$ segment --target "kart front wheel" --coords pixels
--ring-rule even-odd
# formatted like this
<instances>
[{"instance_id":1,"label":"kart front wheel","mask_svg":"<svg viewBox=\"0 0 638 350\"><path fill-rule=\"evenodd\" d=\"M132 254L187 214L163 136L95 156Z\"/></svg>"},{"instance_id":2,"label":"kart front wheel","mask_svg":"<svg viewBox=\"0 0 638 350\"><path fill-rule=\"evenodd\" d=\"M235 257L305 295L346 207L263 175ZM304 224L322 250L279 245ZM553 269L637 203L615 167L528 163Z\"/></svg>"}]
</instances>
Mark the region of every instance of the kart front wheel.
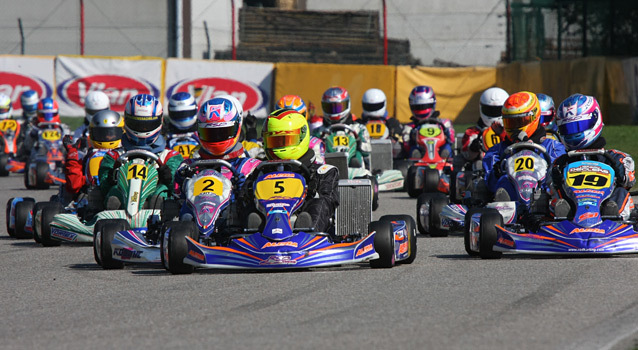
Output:
<instances>
[{"instance_id":1,"label":"kart front wheel","mask_svg":"<svg viewBox=\"0 0 638 350\"><path fill-rule=\"evenodd\" d=\"M25 198L20 202L16 203L15 208L15 226L14 237L16 238L23 239L32 238L32 233L26 231L25 228L29 217L36 202L31 198Z\"/></svg>"},{"instance_id":2,"label":"kart front wheel","mask_svg":"<svg viewBox=\"0 0 638 350\"><path fill-rule=\"evenodd\" d=\"M483 259L501 259L502 253L492 249L497 240L497 236L496 225L503 226L503 219L499 212L494 209L491 210L485 210L480 219L479 236L479 243L480 249L479 256Z\"/></svg>"},{"instance_id":3,"label":"kart front wheel","mask_svg":"<svg viewBox=\"0 0 638 350\"><path fill-rule=\"evenodd\" d=\"M123 262L113 258L112 240L117 232L131 229L128 221L121 219L104 219L97 222L94 228L94 238L93 245L94 257L97 263L104 269L121 269L125 266Z\"/></svg>"},{"instance_id":4,"label":"kart front wheel","mask_svg":"<svg viewBox=\"0 0 638 350\"><path fill-rule=\"evenodd\" d=\"M481 209L476 208L472 208L467 211L464 220L464 244L466 252L470 256L478 256L480 253L471 250L471 242L470 231L471 217Z\"/></svg>"},{"instance_id":5,"label":"kart front wheel","mask_svg":"<svg viewBox=\"0 0 638 350\"><path fill-rule=\"evenodd\" d=\"M420 183L417 178L420 174L419 170L417 166L410 166L408 169L407 175L405 179L405 185L406 191L411 198L417 198L423 191L423 187L417 187L417 183Z\"/></svg>"},{"instance_id":6,"label":"kart front wheel","mask_svg":"<svg viewBox=\"0 0 638 350\"><path fill-rule=\"evenodd\" d=\"M34 226L37 225L39 226L39 232L41 243L44 247L60 246L61 241L51 238L51 229L50 225L53 220L54 216L60 213L64 212L64 208L61 203L50 202L46 204L38 214L39 216L39 220L40 221L36 220Z\"/></svg>"},{"instance_id":7,"label":"kart front wheel","mask_svg":"<svg viewBox=\"0 0 638 350\"><path fill-rule=\"evenodd\" d=\"M370 266L373 268L391 268L395 265L394 242L392 223L385 221L374 221L369 224L368 229L369 232L376 232L374 238L374 249L379 254L379 258L370 261Z\"/></svg>"},{"instance_id":8,"label":"kart front wheel","mask_svg":"<svg viewBox=\"0 0 638 350\"><path fill-rule=\"evenodd\" d=\"M379 189L378 182L376 176L371 176L370 178L372 186L373 193L372 196L372 210L375 211L378 209L379 205Z\"/></svg>"},{"instance_id":9,"label":"kart front wheel","mask_svg":"<svg viewBox=\"0 0 638 350\"><path fill-rule=\"evenodd\" d=\"M423 175L423 192L434 192L438 191L438 187L440 180L440 175L438 170L429 168L426 168Z\"/></svg>"},{"instance_id":10,"label":"kart front wheel","mask_svg":"<svg viewBox=\"0 0 638 350\"><path fill-rule=\"evenodd\" d=\"M442 228L441 219L441 214L443 209L448 203L447 197L443 194L437 191L432 197L430 203L430 236L435 237L444 237L448 236L449 231Z\"/></svg>"},{"instance_id":11,"label":"kart front wheel","mask_svg":"<svg viewBox=\"0 0 638 350\"><path fill-rule=\"evenodd\" d=\"M182 262L188 253L188 247L186 237L190 237L196 241L198 238L198 230L194 222L190 221L170 221L165 224L162 230L161 249L162 262L164 267L173 274L191 274L194 270L194 266Z\"/></svg>"},{"instance_id":12,"label":"kart front wheel","mask_svg":"<svg viewBox=\"0 0 638 350\"><path fill-rule=\"evenodd\" d=\"M36 162L35 171L36 179L35 188L40 189L48 189L49 185L46 181L50 170L49 165L47 162L40 161Z\"/></svg>"},{"instance_id":13,"label":"kart front wheel","mask_svg":"<svg viewBox=\"0 0 638 350\"><path fill-rule=\"evenodd\" d=\"M15 198L12 197L7 201L6 206L6 218L5 220L7 232L10 237L14 237L14 229L10 227L11 212L12 204L12 203Z\"/></svg>"},{"instance_id":14,"label":"kart front wheel","mask_svg":"<svg viewBox=\"0 0 638 350\"><path fill-rule=\"evenodd\" d=\"M0 177L5 177L9 175L9 171L7 170L7 166L9 159L9 155L5 153L1 154L0 155Z\"/></svg>"},{"instance_id":15,"label":"kart front wheel","mask_svg":"<svg viewBox=\"0 0 638 350\"><path fill-rule=\"evenodd\" d=\"M410 252L408 258L399 262L402 264L409 264L413 263L416 257L417 253L416 223L414 219L409 215L383 215L378 221L404 221L408 232L408 251Z\"/></svg>"},{"instance_id":16,"label":"kart front wheel","mask_svg":"<svg viewBox=\"0 0 638 350\"><path fill-rule=\"evenodd\" d=\"M41 239L39 233L40 232L36 229L35 220L36 216L41 211L43 207L49 204L49 202L38 202L33 206L31 214L32 218L32 224L33 238L36 243L41 244Z\"/></svg>"}]
</instances>

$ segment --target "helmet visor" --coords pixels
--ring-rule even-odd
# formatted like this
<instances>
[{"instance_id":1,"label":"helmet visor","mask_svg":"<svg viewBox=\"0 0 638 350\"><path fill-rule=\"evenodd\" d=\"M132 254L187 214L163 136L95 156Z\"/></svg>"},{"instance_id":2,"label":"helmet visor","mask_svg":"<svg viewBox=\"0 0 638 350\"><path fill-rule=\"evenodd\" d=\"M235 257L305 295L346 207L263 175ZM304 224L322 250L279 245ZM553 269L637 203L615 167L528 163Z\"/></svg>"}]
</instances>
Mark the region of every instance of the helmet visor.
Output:
<instances>
[{"instance_id":1,"label":"helmet visor","mask_svg":"<svg viewBox=\"0 0 638 350\"><path fill-rule=\"evenodd\" d=\"M133 117L129 115L126 115L125 123L128 128L134 131L143 133L152 131L158 128L161 124L161 120L158 116L148 117Z\"/></svg>"},{"instance_id":2,"label":"helmet visor","mask_svg":"<svg viewBox=\"0 0 638 350\"><path fill-rule=\"evenodd\" d=\"M561 124L559 122L559 130L560 134L564 135L577 134L588 130L592 127L595 122L595 118L591 119L583 120ZM586 118L590 118L590 115L587 115Z\"/></svg>"},{"instance_id":3,"label":"helmet visor","mask_svg":"<svg viewBox=\"0 0 638 350\"><path fill-rule=\"evenodd\" d=\"M385 103L384 102L381 102L377 103L363 103L362 106L364 111L366 111L371 112L380 110L384 107Z\"/></svg>"},{"instance_id":4,"label":"helmet visor","mask_svg":"<svg viewBox=\"0 0 638 350\"><path fill-rule=\"evenodd\" d=\"M301 135L300 130L293 130L282 134L274 133L267 135L264 140L264 147L270 149L279 148L289 146L295 146L299 144L301 139Z\"/></svg>"},{"instance_id":5,"label":"helmet visor","mask_svg":"<svg viewBox=\"0 0 638 350\"><path fill-rule=\"evenodd\" d=\"M193 110L171 111L169 111L169 115L170 119L176 122L181 122L191 120L193 119L197 112L194 108Z\"/></svg>"},{"instance_id":6,"label":"helmet visor","mask_svg":"<svg viewBox=\"0 0 638 350\"><path fill-rule=\"evenodd\" d=\"M520 129L530 124L534 121L534 114L530 112L528 113L520 114L503 116L503 125L505 129L511 130Z\"/></svg>"},{"instance_id":7,"label":"helmet visor","mask_svg":"<svg viewBox=\"0 0 638 350\"><path fill-rule=\"evenodd\" d=\"M322 108L325 113L330 114L337 114L342 113L348 109L349 105L349 100L343 100L345 101L337 102L322 102Z\"/></svg>"},{"instance_id":8,"label":"helmet visor","mask_svg":"<svg viewBox=\"0 0 638 350\"><path fill-rule=\"evenodd\" d=\"M4 114L9 112L11 111L11 107L0 107L0 114Z\"/></svg>"},{"instance_id":9,"label":"helmet visor","mask_svg":"<svg viewBox=\"0 0 638 350\"><path fill-rule=\"evenodd\" d=\"M220 142L232 139L237 136L238 132L239 124L237 123L224 123L229 125L210 127L199 127L198 129L199 139L204 142Z\"/></svg>"},{"instance_id":10,"label":"helmet visor","mask_svg":"<svg viewBox=\"0 0 638 350\"><path fill-rule=\"evenodd\" d=\"M105 128L98 127L90 129L90 139L99 142L109 142L116 141L121 139L123 134L123 129L118 127Z\"/></svg>"},{"instance_id":11,"label":"helmet visor","mask_svg":"<svg viewBox=\"0 0 638 350\"><path fill-rule=\"evenodd\" d=\"M410 107L412 111L424 111L435 108L433 103L429 103L427 104L419 104L411 105Z\"/></svg>"},{"instance_id":12,"label":"helmet visor","mask_svg":"<svg viewBox=\"0 0 638 350\"><path fill-rule=\"evenodd\" d=\"M481 104L480 109L481 107L481 113L486 116L490 118L494 118L501 117L502 113L502 106L493 106L485 105Z\"/></svg>"}]
</instances>

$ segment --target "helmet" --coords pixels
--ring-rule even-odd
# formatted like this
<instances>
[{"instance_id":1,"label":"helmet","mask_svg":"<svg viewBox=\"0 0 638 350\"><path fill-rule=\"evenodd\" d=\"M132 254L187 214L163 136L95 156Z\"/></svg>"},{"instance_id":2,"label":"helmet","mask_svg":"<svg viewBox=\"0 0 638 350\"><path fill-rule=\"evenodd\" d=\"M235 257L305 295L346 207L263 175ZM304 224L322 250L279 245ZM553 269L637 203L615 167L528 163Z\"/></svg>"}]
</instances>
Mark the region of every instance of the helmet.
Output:
<instances>
[{"instance_id":1,"label":"helmet","mask_svg":"<svg viewBox=\"0 0 638 350\"><path fill-rule=\"evenodd\" d=\"M539 123L542 126L551 129L556 129L554 118L556 113L555 111L555 107L553 99L549 96L545 94L539 93L537 96L540 105L541 111L541 115Z\"/></svg>"},{"instance_id":2,"label":"helmet","mask_svg":"<svg viewBox=\"0 0 638 350\"><path fill-rule=\"evenodd\" d=\"M160 134L162 126L162 119L163 111L161 102L155 96L147 94L138 94L130 99L125 106L124 120L125 126L126 136L131 143L138 146L151 145L157 140Z\"/></svg>"},{"instance_id":3,"label":"helmet","mask_svg":"<svg viewBox=\"0 0 638 350\"><path fill-rule=\"evenodd\" d=\"M107 149L112 149L119 148L121 144L121 140L124 129L124 120L119 113L108 109L106 110L98 111L91 119L89 126L89 138L94 148Z\"/></svg>"},{"instance_id":4,"label":"helmet","mask_svg":"<svg viewBox=\"0 0 638 350\"><path fill-rule=\"evenodd\" d=\"M430 86L417 86L413 88L409 96L409 102L410 108L413 114L416 118L421 119L429 118L434 113L436 105L436 98L435 94L433 90Z\"/></svg>"},{"instance_id":5,"label":"helmet","mask_svg":"<svg viewBox=\"0 0 638 350\"><path fill-rule=\"evenodd\" d=\"M362 100L362 110L363 108L362 116L366 117L381 118L387 118L387 101L386 96L383 91L379 89L374 88L372 89L368 89L364 94Z\"/></svg>"},{"instance_id":6,"label":"helmet","mask_svg":"<svg viewBox=\"0 0 638 350\"><path fill-rule=\"evenodd\" d=\"M189 131L194 126L197 119L197 105L194 97L190 94L186 92L178 92L170 97L168 109L168 115L167 119L169 123L179 130Z\"/></svg>"},{"instance_id":7,"label":"helmet","mask_svg":"<svg viewBox=\"0 0 638 350\"><path fill-rule=\"evenodd\" d=\"M212 154L218 156L224 155L230 152L237 143L241 133L243 118L243 110L240 103L235 97L228 95L221 95L205 102L200 108L197 117L197 127L199 139L202 147Z\"/></svg>"},{"instance_id":8,"label":"helmet","mask_svg":"<svg viewBox=\"0 0 638 350\"><path fill-rule=\"evenodd\" d=\"M497 87L492 87L483 92L480 98L480 118L485 127L490 127L495 122L502 122L502 108L505 101L509 95L505 90Z\"/></svg>"},{"instance_id":9,"label":"helmet","mask_svg":"<svg viewBox=\"0 0 638 350\"><path fill-rule=\"evenodd\" d=\"M12 109L12 103L10 97L4 94L0 94L0 119L7 119L11 117Z\"/></svg>"},{"instance_id":10,"label":"helmet","mask_svg":"<svg viewBox=\"0 0 638 350\"><path fill-rule=\"evenodd\" d=\"M91 91L86 95L85 100L85 117L87 122L90 123L92 120L93 115L102 110L110 109L110 102L108 96L104 92L100 91Z\"/></svg>"},{"instance_id":11,"label":"helmet","mask_svg":"<svg viewBox=\"0 0 638 350\"><path fill-rule=\"evenodd\" d=\"M341 87L332 87L325 91L322 97L322 108L324 115L324 119L330 123L336 123L343 122L350 114L351 105L348 91Z\"/></svg>"},{"instance_id":12,"label":"helmet","mask_svg":"<svg viewBox=\"0 0 638 350\"><path fill-rule=\"evenodd\" d=\"M306 153L309 149L310 137L308 125L306 118L301 114L293 110L284 109L280 109L271 113L264 122L262 133L264 148L269 159L298 159Z\"/></svg>"},{"instance_id":13,"label":"helmet","mask_svg":"<svg viewBox=\"0 0 638 350\"><path fill-rule=\"evenodd\" d=\"M538 128L540 117L540 107L538 99L534 93L523 91L510 95L506 100L502 108L503 125L508 136L512 141L522 140L525 136L530 138Z\"/></svg>"},{"instance_id":14,"label":"helmet","mask_svg":"<svg viewBox=\"0 0 638 350\"><path fill-rule=\"evenodd\" d=\"M299 96L295 95L284 95L277 103L278 109L286 108L287 109L291 109L296 111L305 117L307 117L307 109L305 104L303 100Z\"/></svg>"},{"instance_id":15,"label":"helmet","mask_svg":"<svg viewBox=\"0 0 638 350\"><path fill-rule=\"evenodd\" d=\"M24 115L29 118L37 116L37 106L39 101L39 97L37 92L33 90L28 90L21 93L20 100L23 112Z\"/></svg>"},{"instance_id":16,"label":"helmet","mask_svg":"<svg viewBox=\"0 0 638 350\"><path fill-rule=\"evenodd\" d=\"M559 105L556 120L558 127L560 136L563 142L569 150L581 149L589 146L601 135L603 127L602 117L599 104L594 97L580 94L574 94L566 99Z\"/></svg>"},{"instance_id":17,"label":"helmet","mask_svg":"<svg viewBox=\"0 0 638 350\"><path fill-rule=\"evenodd\" d=\"M43 122L55 122L60 123L58 103L51 98L44 98L38 103L37 110L37 123L38 125Z\"/></svg>"}]
</instances>

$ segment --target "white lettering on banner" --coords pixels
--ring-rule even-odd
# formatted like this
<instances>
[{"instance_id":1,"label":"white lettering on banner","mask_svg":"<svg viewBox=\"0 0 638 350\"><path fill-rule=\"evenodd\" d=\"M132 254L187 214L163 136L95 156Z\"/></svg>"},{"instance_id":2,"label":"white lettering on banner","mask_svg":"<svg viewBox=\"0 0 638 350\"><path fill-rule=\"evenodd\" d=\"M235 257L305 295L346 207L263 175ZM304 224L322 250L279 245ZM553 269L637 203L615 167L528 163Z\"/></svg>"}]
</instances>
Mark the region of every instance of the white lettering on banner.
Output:
<instances>
[{"instance_id":1,"label":"white lettering on banner","mask_svg":"<svg viewBox=\"0 0 638 350\"><path fill-rule=\"evenodd\" d=\"M22 93L26 91L36 88L31 86L19 85L13 86L9 84L1 84L0 87L0 93L4 94L10 97L12 102L13 101L17 101Z\"/></svg>"},{"instance_id":2,"label":"white lettering on banner","mask_svg":"<svg viewBox=\"0 0 638 350\"><path fill-rule=\"evenodd\" d=\"M92 83L87 91L85 83L79 82L78 85L79 96L82 103L84 103L86 97L90 92L97 91L102 91L108 96L111 105L121 105L125 104L128 100L139 93L137 89L124 89L120 90L113 88L106 88L106 83Z\"/></svg>"},{"instance_id":3,"label":"white lettering on banner","mask_svg":"<svg viewBox=\"0 0 638 350\"><path fill-rule=\"evenodd\" d=\"M244 92L229 92L221 90L216 90L216 86L210 86L204 85L200 87L201 89L201 93L198 99L198 104L202 104L200 103L221 95L230 95L238 99L242 105L245 104L248 95ZM188 89L191 95L196 96L195 89L195 85L189 85Z\"/></svg>"}]
</instances>

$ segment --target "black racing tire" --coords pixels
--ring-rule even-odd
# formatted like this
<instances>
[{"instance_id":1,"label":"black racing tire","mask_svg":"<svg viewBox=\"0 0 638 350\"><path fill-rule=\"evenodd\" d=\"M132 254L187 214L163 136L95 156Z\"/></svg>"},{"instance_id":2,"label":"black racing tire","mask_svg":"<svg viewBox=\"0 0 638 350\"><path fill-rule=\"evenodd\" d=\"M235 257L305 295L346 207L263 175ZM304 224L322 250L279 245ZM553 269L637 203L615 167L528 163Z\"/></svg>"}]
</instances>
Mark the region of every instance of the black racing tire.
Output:
<instances>
[{"instance_id":1,"label":"black racing tire","mask_svg":"<svg viewBox=\"0 0 638 350\"><path fill-rule=\"evenodd\" d=\"M411 198L416 198L423 192L423 188L416 188L417 181L418 182L416 178L419 174L417 166L411 166L408 170L407 175L405 179L405 183L406 191Z\"/></svg>"},{"instance_id":2,"label":"black racing tire","mask_svg":"<svg viewBox=\"0 0 638 350\"><path fill-rule=\"evenodd\" d=\"M441 213L443 209L448 203L447 196L439 192L435 192L430 202L429 218L430 222L430 233L429 231L431 237L444 237L448 236L449 230L442 229L441 224Z\"/></svg>"},{"instance_id":3,"label":"black racing tire","mask_svg":"<svg viewBox=\"0 0 638 350\"><path fill-rule=\"evenodd\" d=\"M393 163L394 163L394 169L399 170L401 173L404 180L404 185L402 189L398 189L397 191L407 191L407 186L406 188L407 180L408 170L412 165L414 162L408 160L402 159L395 159Z\"/></svg>"},{"instance_id":4,"label":"black racing tire","mask_svg":"<svg viewBox=\"0 0 638 350\"><path fill-rule=\"evenodd\" d=\"M112 240L117 232L130 229L129 222L123 219L104 219L97 222L94 228L94 239L93 243L94 257L96 261L103 269L121 269L125 266L123 262L113 258Z\"/></svg>"},{"instance_id":5,"label":"black racing tire","mask_svg":"<svg viewBox=\"0 0 638 350\"><path fill-rule=\"evenodd\" d=\"M65 211L62 203L50 202L47 205L43 206L39 214L40 215L39 230L41 244L45 247L59 246L62 242L51 237L51 229L50 224L53 220L54 216Z\"/></svg>"},{"instance_id":6,"label":"black racing tire","mask_svg":"<svg viewBox=\"0 0 638 350\"><path fill-rule=\"evenodd\" d=\"M480 223L479 241L480 249L479 256L483 259L498 259L502 257L502 252L494 251L492 246L496 243L497 239L496 225L503 226L503 218L497 210L493 209L486 209L481 216Z\"/></svg>"},{"instance_id":7,"label":"black racing tire","mask_svg":"<svg viewBox=\"0 0 638 350\"><path fill-rule=\"evenodd\" d=\"M49 185L46 181L47 178L50 170L49 165L47 162L39 161L36 164L35 170L36 176L36 181L35 188L40 189L48 189Z\"/></svg>"},{"instance_id":8,"label":"black racing tire","mask_svg":"<svg viewBox=\"0 0 638 350\"><path fill-rule=\"evenodd\" d=\"M7 201L6 206L6 218L5 220L7 232L10 237L14 237L14 229L10 228L11 205L15 198L13 197Z\"/></svg>"},{"instance_id":9,"label":"black racing tire","mask_svg":"<svg viewBox=\"0 0 638 350\"><path fill-rule=\"evenodd\" d=\"M408 248L410 252L409 257L399 262L399 263L404 264L409 264L413 263L417 255L417 248L416 225L415 220L409 215L383 215L378 221L405 221L408 232Z\"/></svg>"},{"instance_id":10,"label":"black racing tire","mask_svg":"<svg viewBox=\"0 0 638 350\"><path fill-rule=\"evenodd\" d=\"M429 206L432 195L431 193L423 193L417 198L416 213L416 217L417 227L420 234L426 235L430 229L429 212ZM425 208L426 204L427 206L428 214L422 215L422 211L426 209Z\"/></svg>"},{"instance_id":11,"label":"black racing tire","mask_svg":"<svg viewBox=\"0 0 638 350\"><path fill-rule=\"evenodd\" d=\"M27 198L31 200L27 200L26 197L23 201L16 203L15 210L15 226L14 237L20 239L28 239L33 237L32 233L25 230L26 225L29 217L36 202L31 198Z\"/></svg>"},{"instance_id":12,"label":"black racing tire","mask_svg":"<svg viewBox=\"0 0 638 350\"><path fill-rule=\"evenodd\" d=\"M374 249L379 254L379 258L370 261L370 266L373 268L391 268L395 265L394 245L394 241L392 225L389 221L373 221L368 226L368 231L371 232L375 231L374 242Z\"/></svg>"},{"instance_id":13,"label":"black racing tire","mask_svg":"<svg viewBox=\"0 0 638 350\"><path fill-rule=\"evenodd\" d=\"M35 220L34 220L39 211L41 211L43 207L47 205L50 202L36 202L32 210L32 224L33 238L36 243L41 244L41 239L39 233L38 235L38 230L36 230L35 224Z\"/></svg>"},{"instance_id":14,"label":"black racing tire","mask_svg":"<svg viewBox=\"0 0 638 350\"><path fill-rule=\"evenodd\" d=\"M471 216L481 210L480 208L469 208L465 216L464 223L464 246L466 251L468 255L474 257L479 255L479 253L471 250L470 239L470 232L469 230L470 226Z\"/></svg>"},{"instance_id":15,"label":"black racing tire","mask_svg":"<svg viewBox=\"0 0 638 350\"><path fill-rule=\"evenodd\" d=\"M29 178L30 166L28 160L25 164L24 172L23 174L24 184L26 189L33 189L36 187L29 184Z\"/></svg>"},{"instance_id":16,"label":"black racing tire","mask_svg":"<svg viewBox=\"0 0 638 350\"><path fill-rule=\"evenodd\" d=\"M423 181L423 192L437 192L440 179L440 175L438 170L429 168L426 168L424 172Z\"/></svg>"},{"instance_id":17,"label":"black racing tire","mask_svg":"<svg viewBox=\"0 0 638 350\"><path fill-rule=\"evenodd\" d=\"M0 154L0 177L4 177L8 176L10 172L6 169L9 159L9 155L5 153L1 153L3 154Z\"/></svg>"},{"instance_id":18,"label":"black racing tire","mask_svg":"<svg viewBox=\"0 0 638 350\"><path fill-rule=\"evenodd\" d=\"M191 221L172 221L166 223L162 229L161 249L162 263L164 267L172 274L190 274L194 272L194 266L182 262L188 253L188 247L186 237L190 237L197 241L199 234L198 229L195 223Z\"/></svg>"}]
</instances>

